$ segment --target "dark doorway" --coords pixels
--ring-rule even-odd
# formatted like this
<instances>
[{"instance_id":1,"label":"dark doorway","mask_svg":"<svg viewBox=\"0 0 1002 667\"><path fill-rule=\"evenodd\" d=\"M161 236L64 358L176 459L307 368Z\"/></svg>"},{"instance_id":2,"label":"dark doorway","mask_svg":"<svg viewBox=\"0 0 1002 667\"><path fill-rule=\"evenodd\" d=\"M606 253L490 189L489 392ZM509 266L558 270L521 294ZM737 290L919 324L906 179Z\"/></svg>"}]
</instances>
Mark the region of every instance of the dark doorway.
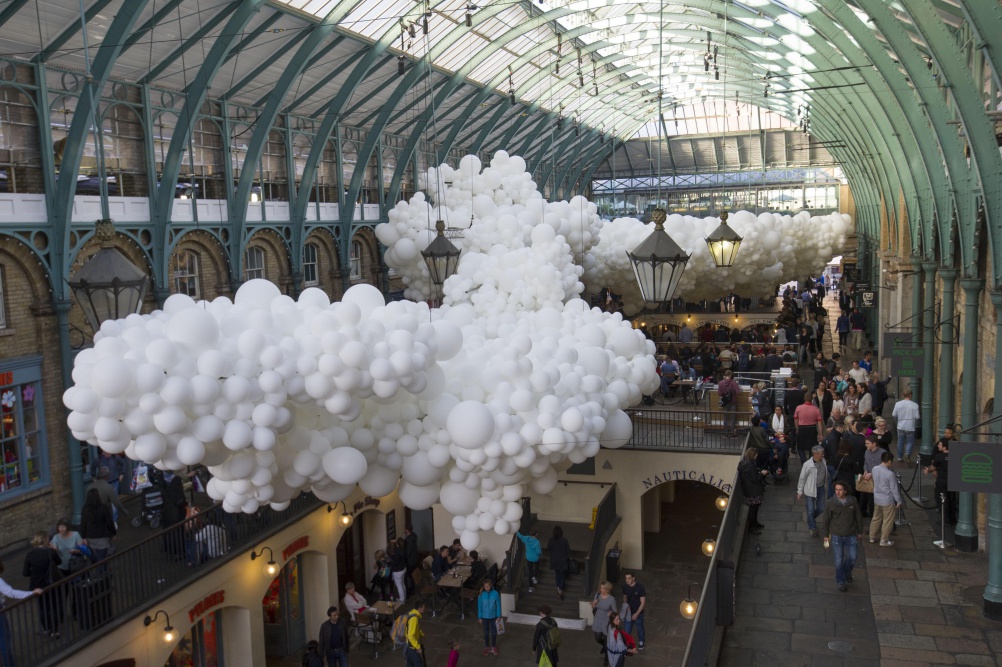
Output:
<instances>
[{"instance_id":1,"label":"dark doorway","mask_svg":"<svg viewBox=\"0 0 1002 667\"><path fill-rule=\"evenodd\" d=\"M367 584L366 570L367 558L364 537L363 522L357 518L343 535L336 549L336 554L338 585L338 600L343 599L346 591L345 585L349 582L354 582L358 591L365 591Z\"/></svg>"}]
</instances>

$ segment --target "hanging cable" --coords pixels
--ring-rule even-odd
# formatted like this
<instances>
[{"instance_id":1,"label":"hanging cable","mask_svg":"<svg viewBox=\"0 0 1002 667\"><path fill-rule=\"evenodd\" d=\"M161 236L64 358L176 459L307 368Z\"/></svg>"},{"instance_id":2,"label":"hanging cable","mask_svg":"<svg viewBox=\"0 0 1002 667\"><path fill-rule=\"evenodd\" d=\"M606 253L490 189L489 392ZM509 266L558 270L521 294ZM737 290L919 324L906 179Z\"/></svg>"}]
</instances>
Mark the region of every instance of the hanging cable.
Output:
<instances>
[{"instance_id":1,"label":"hanging cable","mask_svg":"<svg viewBox=\"0 0 1002 667\"><path fill-rule=\"evenodd\" d=\"M660 206L662 194L662 138L661 134L664 123L663 118L663 67L664 61L663 57L664 43L663 37L664 19L664 0L662 0L659 13L659 57L658 80L658 113L657 124L658 146L657 169L657 206ZM709 42L709 32L708 34L708 44Z\"/></svg>"}]
</instances>

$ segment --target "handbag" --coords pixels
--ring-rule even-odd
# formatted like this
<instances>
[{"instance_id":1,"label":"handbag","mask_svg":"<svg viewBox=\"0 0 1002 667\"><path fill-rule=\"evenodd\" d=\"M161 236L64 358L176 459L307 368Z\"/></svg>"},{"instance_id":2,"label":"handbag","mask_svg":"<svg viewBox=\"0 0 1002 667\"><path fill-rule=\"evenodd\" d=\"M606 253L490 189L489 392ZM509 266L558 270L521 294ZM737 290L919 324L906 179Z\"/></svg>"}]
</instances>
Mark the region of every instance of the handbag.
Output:
<instances>
[{"instance_id":1,"label":"handbag","mask_svg":"<svg viewBox=\"0 0 1002 667\"><path fill-rule=\"evenodd\" d=\"M874 493L874 486L872 478L870 479L865 479L861 476L858 476L856 482L856 491L866 493Z\"/></svg>"},{"instance_id":2,"label":"handbag","mask_svg":"<svg viewBox=\"0 0 1002 667\"><path fill-rule=\"evenodd\" d=\"M503 617L497 617L495 620L496 630L498 635L504 635L506 628L505 621Z\"/></svg>"},{"instance_id":3,"label":"handbag","mask_svg":"<svg viewBox=\"0 0 1002 667\"><path fill-rule=\"evenodd\" d=\"M553 667L553 664L545 650L542 650L540 659L538 663L538 667Z\"/></svg>"}]
</instances>

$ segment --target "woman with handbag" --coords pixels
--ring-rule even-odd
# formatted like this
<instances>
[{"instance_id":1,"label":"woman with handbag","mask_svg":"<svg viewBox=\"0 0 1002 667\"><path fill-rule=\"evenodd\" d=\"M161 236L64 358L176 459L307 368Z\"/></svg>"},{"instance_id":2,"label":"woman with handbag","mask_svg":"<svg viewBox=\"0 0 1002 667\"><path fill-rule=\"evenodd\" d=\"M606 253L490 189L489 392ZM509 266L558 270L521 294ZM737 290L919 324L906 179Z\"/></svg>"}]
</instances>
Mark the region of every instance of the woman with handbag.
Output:
<instances>
[{"instance_id":1,"label":"woman with handbag","mask_svg":"<svg viewBox=\"0 0 1002 667\"><path fill-rule=\"evenodd\" d=\"M57 533L53 537L50 544L58 553L60 557L60 561L58 564L58 570L63 577L68 576L71 571L71 561L73 556L82 554L80 546L86 544L78 532L69 530L69 521L63 517L57 520Z\"/></svg>"},{"instance_id":2,"label":"woman with handbag","mask_svg":"<svg viewBox=\"0 0 1002 667\"><path fill-rule=\"evenodd\" d=\"M482 585L482 589L477 600L477 608L478 616L483 626L485 648L484 649L483 656L493 655L498 656L499 652L497 648L498 623L501 616L501 601L499 593L493 589L493 584L489 578L485 578Z\"/></svg>"},{"instance_id":3,"label":"woman with handbag","mask_svg":"<svg viewBox=\"0 0 1002 667\"><path fill-rule=\"evenodd\" d=\"M600 646L600 653L603 657L603 665L608 665L608 657L606 651L606 646L610 615L616 610L616 598L611 594L612 584L607 581L603 581L591 604L594 616L592 624L592 628L596 641Z\"/></svg>"}]
</instances>

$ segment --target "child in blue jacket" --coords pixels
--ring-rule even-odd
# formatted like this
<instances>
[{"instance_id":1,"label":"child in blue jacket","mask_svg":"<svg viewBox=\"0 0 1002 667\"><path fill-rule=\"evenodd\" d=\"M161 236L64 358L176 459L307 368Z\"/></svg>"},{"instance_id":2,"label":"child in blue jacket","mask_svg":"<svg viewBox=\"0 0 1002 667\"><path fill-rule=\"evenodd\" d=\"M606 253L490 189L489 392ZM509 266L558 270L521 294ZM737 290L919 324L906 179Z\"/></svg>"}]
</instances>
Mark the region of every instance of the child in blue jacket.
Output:
<instances>
[{"instance_id":1,"label":"child in blue jacket","mask_svg":"<svg viewBox=\"0 0 1002 667\"><path fill-rule=\"evenodd\" d=\"M538 584L538 566L542 551L541 544L537 536L537 531L534 527L527 536L517 533L518 538L522 541L526 549L526 560L531 584L528 589L529 594L534 591L534 586Z\"/></svg>"}]
</instances>

